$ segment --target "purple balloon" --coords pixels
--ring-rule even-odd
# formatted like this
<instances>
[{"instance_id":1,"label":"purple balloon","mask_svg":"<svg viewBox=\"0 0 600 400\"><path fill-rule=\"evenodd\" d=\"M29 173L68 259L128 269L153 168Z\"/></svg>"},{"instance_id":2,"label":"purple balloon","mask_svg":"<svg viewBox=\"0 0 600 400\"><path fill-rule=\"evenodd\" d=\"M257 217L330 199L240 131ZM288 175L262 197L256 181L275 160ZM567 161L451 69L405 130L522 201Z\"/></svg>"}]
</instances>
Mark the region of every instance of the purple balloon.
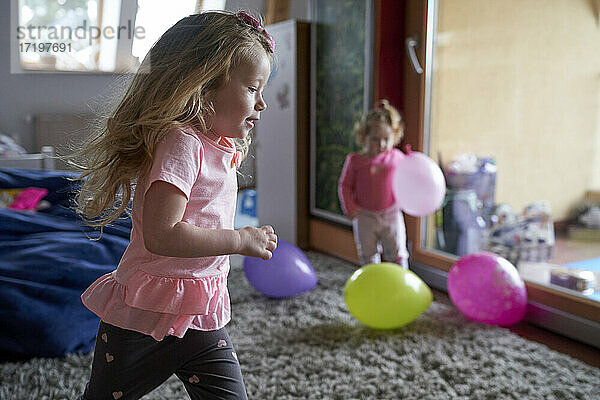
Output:
<instances>
[{"instance_id":1,"label":"purple balloon","mask_svg":"<svg viewBox=\"0 0 600 400\"><path fill-rule=\"evenodd\" d=\"M448 277L447 286L450 299L459 310L468 317L481 322L505 326L519 322L524 316L527 305L527 296L525 284L514 266L507 260L495 254L487 252L480 252L467 255L459 259L451 268Z\"/></svg>"},{"instance_id":2,"label":"purple balloon","mask_svg":"<svg viewBox=\"0 0 600 400\"><path fill-rule=\"evenodd\" d=\"M280 239L271 259L265 260L253 257L244 257L243 268L246 277L249 282L255 289L269 297L280 298L291 297L312 289L317 283L317 277L313 268L310 262L302 250L290 243Z\"/></svg>"}]
</instances>

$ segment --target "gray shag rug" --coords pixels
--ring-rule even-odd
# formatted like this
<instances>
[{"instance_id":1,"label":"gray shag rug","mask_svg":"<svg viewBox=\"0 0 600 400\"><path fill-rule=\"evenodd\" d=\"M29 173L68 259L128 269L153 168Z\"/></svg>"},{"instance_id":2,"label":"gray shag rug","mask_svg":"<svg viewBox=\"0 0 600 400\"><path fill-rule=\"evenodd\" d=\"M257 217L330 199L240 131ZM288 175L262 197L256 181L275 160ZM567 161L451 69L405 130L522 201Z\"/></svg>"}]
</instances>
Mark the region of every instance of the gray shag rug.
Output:
<instances>
[{"instance_id":1,"label":"gray shag rug","mask_svg":"<svg viewBox=\"0 0 600 400\"><path fill-rule=\"evenodd\" d=\"M600 399L600 370L537 343L526 340L505 329L473 322L464 317L453 307L435 301L419 318L402 328L389 331L377 331L363 326L349 314L343 299L343 286L356 267L340 260L314 253L307 254L318 275L319 283L314 289L294 298L276 300L267 298L253 289L245 278L240 263L234 263L229 280L232 303L233 319L228 328L240 361L250 399L437 399L558 399ZM71 355L58 359L33 359L25 362L0 364L0 399L38 400L75 399L82 391L88 378L91 355ZM174 376L143 399L188 399L181 383Z\"/></svg>"}]
</instances>

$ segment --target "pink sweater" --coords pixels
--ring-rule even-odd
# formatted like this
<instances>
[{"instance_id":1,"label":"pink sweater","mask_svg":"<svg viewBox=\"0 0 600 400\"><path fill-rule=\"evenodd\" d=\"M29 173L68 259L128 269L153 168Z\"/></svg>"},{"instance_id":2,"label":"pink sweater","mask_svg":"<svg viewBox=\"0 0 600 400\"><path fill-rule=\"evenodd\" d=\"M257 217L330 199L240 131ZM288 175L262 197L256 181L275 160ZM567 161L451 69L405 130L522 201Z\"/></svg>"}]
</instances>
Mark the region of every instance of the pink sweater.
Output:
<instances>
[{"instance_id":1,"label":"pink sweater","mask_svg":"<svg viewBox=\"0 0 600 400\"><path fill-rule=\"evenodd\" d=\"M150 253L144 246L142 223L143 207L145 194L153 182L159 180L171 183L182 191L188 200L182 221L201 227L213 229L233 229L237 187L236 168L237 154L231 141L223 137L218 144L191 127L170 131L158 146L154 155L153 165L147 177L141 179L136 188L133 203L131 240L116 270L99 278L82 295L83 303L104 321L119 327L140 332L161 341L166 334L182 337L188 329L211 330L221 329L230 319L230 304L227 286L227 276L230 268L228 256L189 258L166 257Z\"/></svg>"},{"instance_id":2,"label":"pink sweater","mask_svg":"<svg viewBox=\"0 0 600 400\"><path fill-rule=\"evenodd\" d=\"M404 156L400 150L393 148L391 150L381 153L374 157L370 158L358 153L349 154L345 161L338 186L338 193L343 212L347 214L360 208L372 211L380 211L393 207L396 203L392 183L394 172L399 162Z\"/></svg>"}]
</instances>

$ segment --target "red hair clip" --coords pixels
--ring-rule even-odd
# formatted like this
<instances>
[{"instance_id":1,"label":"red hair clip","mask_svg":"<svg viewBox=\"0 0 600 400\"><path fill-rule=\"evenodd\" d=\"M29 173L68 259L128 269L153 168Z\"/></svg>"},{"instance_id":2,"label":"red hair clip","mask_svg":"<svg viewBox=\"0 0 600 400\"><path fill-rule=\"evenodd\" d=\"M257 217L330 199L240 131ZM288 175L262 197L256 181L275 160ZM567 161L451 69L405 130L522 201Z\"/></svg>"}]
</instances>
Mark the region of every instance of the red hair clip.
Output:
<instances>
[{"instance_id":1,"label":"red hair clip","mask_svg":"<svg viewBox=\"0 0 600 400\"><path fill-rule=\"evenodd\" d=\"M264 27L260 25L259 21L244 11L239 11L236 15L245 23L253 27L260 33L264 34L267 39L269 43L269 51L273 54L275 47L275 42L272 36L268 33Z\"/></svg>"}]
</instances>

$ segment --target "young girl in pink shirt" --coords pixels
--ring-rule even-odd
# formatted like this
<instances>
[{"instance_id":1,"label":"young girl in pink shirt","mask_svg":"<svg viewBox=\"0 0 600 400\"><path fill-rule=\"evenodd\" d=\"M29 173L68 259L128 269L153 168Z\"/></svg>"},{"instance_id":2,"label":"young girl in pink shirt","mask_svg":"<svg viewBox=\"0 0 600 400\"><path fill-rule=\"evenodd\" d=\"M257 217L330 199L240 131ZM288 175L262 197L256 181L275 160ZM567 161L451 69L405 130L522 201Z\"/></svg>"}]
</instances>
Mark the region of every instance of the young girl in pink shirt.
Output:
<instances>
[{"instance_id":1,"label":"young girl in pink shirt","mask_svg":"<svg viewBox=\"0 0 600 400\"><path fill-rule=\"evenodd\" d=\"M90 379L82 399L138 399L158 386L174 373L181 380L192 399L247 399L237 356L224 326L230 321L230 304L227 286L230 253L269 259L278 239L270 226L233 229L237 187L236 170L247 147L249 132L267 107L261 94L270 76L274 41L255 18L246 13L208 12L185 17L164 33L151 49L120 103L101 132L79 154L84 179L78 199L78 209L88 223L102 227L123 214L133 194L131 241L115 271L99 278L82 295L83 303L101 318Z\"/></svg>"},{"instance_id":2,"label":"young girl in pink shirt","mask_svg":"<svg viewBox=\"0 0 600 400\"><path fill-rule=\"evenodd\" d=\"M356 142L363 149L359 152L348 155L345 161L338 186L338 192L343 212L352 222L354 237L361 264L376 263L381 261L394 262L408 269L408 255L404 219L392 189L392 180L399 161L403 156L403 152L393 147L401 142L404 132L404 123L400 114L387 100L383 100L355 125Z\"/></svg>"}]
</instances>

